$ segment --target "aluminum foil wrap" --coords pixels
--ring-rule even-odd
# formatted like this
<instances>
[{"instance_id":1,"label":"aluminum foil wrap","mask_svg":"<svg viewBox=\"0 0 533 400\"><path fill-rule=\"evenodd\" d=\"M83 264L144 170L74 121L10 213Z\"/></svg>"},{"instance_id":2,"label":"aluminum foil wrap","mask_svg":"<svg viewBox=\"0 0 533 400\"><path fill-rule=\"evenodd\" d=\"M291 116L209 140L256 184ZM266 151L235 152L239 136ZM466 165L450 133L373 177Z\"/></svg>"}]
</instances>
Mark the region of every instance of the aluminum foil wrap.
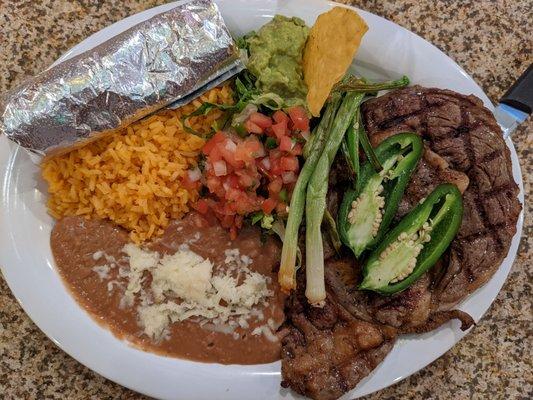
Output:
<instances>
[{"instance_id":1,"label":"aluminum foil wrap","mask_svg":"<svg viewBox=\"0 0 533 400\"><path fill-rule=\"evenodd\" d=\"M42 156L48 156L64 152L125 126L165 106L176 107L182 105L225 80L243 68L236 46L216 5L210 0L185 0L172 9L157 15L135 26L88 51L52 67L7 93L0 100L0 130L10 139L32 152Z\"/></svg>"}]
</instances>

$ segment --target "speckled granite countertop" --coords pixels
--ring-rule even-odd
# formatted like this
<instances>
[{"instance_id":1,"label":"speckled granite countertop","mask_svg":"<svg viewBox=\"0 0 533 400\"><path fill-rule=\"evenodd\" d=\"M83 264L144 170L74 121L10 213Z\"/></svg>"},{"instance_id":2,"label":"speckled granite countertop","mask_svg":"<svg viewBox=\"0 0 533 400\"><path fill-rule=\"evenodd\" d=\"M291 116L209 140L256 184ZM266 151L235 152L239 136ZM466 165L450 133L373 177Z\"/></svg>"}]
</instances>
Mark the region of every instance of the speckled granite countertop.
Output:
<instances>
[{"instance_id":1,"label":"speckled granite countertop","mask_svg":"<svg viewBox=\"0 0 533 400\"><path fill-rule=\"evenodd\" d=\"M526 221L518 256L507 282L489 311L467 337L437 361L399 384L372 395L367 399L533 399L532 344L532 304L533 226L531 218L532 207L530 202L526 207ZM345 1L387 18L417 33L436 45L460 64L478 82L493 101L497 100L532 61L533 13L530 0L442 0L438 1L394 0ZM90 34L126 16L165 2L160 0L99 1L95 0L39 0L0 0L0 91L8 89L26 77L41 71L68 49ZM121 387L90 371L56 347L27 317L10 292L4 280L0 278L0 399L144 399L144 397ZM526 196L530 199L533 180L533 125L531 119L512 136L522 164Z\"/></svg>"}]
</instances>

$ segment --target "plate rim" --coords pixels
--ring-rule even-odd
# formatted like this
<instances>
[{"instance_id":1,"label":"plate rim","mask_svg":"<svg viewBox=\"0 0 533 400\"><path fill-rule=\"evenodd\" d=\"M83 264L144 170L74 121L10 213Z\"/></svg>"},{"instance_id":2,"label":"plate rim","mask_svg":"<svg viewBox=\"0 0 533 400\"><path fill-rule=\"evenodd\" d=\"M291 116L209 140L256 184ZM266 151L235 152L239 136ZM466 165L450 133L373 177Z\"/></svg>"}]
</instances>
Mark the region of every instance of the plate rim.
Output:
<instances>
[{"instance_id":1,"label":"plate rim","mask_svg":"<svg viewBox=\"0 0 533 400\"><path fill-rule=\"evenodd\" d=\"M517 153L511 139L506 139L506 144L510 151L513 169L520 191L518 198L522 205L522 210L517 221L517 230L510 247L507 257L511 256L509 268L505 273L500 286L494 296L492 296L486 308L479 317L476 322L480 320L488 310L501 290L515 261L518 250L518 245L522 236L524 213L524 190L522 173ZM176 6L179 1L151 8L132 15L107 26L78 43L61 56L53 65L75 55L77 49L94 40L98 35L105 36L109 32L123 24L131 26L130 22L148 18L153 15ZM143 394L151 395L151 393L128 383L110 376L107 372L94 368L64 348L58 340L50 335L42 328L40 323L35 322L32 312L28 312L26 304L18 297L8 279L7 266L0 265L1 271L9 288L18 302L29 317L48 338L65 352L86 367L112 381ZM359 12L371 14L380 20L385 21L425 42L453 63L455 68L470 80L484 95L483 102L492 110L492 105L482 89L477 83L466 71L447 55L435 46L415 33L395 23L377 15L351 6L330 1L312 0L313 3L322 3L331 6L340 6L355 9ZM415 371L410 372L380 388L381 390L402 380L425 367L436 360L458 343L470 330L463 334L449 347L442 350L439 355ZM477 291L458 304L459 308L464 301L476 295ZM8 185L0 180L0 188L5 189ZM9 171L1 169L2 174ZM17 147L15 157L17 152L22 150ZM226 0L214 0L218 2L223 2ZM4 235L0 228L0 236ZM499 268L505 263L503 261ZM497 275L495 273L491 280ZM188 362L190 360L179 360ZM1 216L4 211L0 211Z\"/></svg>"}]
</instances>

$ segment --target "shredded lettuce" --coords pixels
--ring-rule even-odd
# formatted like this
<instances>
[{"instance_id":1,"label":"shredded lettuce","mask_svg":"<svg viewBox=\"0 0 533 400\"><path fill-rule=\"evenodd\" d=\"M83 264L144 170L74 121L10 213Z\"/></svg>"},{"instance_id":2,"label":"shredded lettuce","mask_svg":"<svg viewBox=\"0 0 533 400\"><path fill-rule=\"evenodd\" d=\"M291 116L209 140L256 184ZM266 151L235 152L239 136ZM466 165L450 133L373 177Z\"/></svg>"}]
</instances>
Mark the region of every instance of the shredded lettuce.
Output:
<instances>
[{"instance_id":1,"label":"shredded lettuce","mask_svg":"<svg viewBox=\"0 0 533 400\"><path fill-rule=\"evenodd\" d=\"M273 224L275 220L274 216L270 214L265 214L261 211L254 213L251 218L251 222L253 226L259 222L260 222L261 227L264 229L269 230L273 229Z\"/></svg>"}]
</instances>

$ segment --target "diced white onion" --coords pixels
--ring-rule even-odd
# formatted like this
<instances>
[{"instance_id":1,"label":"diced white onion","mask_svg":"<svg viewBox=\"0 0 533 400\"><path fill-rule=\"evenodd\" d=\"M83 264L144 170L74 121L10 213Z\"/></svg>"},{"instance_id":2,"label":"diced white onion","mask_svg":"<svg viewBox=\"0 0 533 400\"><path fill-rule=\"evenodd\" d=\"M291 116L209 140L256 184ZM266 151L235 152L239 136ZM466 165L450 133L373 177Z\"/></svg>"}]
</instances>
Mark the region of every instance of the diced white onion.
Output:
<instances>
[{"instance_id":1,"label":"diced white onion","mask_svg":"<svg viewBox=\"0 0 533 400\"><path fill-rule=\"evenodd\" d=\"M271 168L271 163L269 158L267 157L265 158L263 158L260 162L263 167L267 170L270 170Z\"/></svg>"},{"instance_id":2,"label":"diced white onion","mask_svg":"<svg viewBox=\"0 0 533 400\"><path fill-rule=\"evenodd\" d=\"M220 161L215 161L213 164L213 168L216 176L223 176L227 174L227 170L226 163L222 160L218 160Z\"/></svg>"},{"instance_id":3,"label":"diced white onion","mask_svg":"<svg viewBox=\"0 0 533 400\"><path fill-rule=\"evenodd\" d=\"M231 152L235 152L237 147L237 145L231 140L227 140L225 144L225 149Z\"/></svg>"},{"instance_id":4,"label":"diced white onion","mask_svg":"<svg viewBox=\"0 0 533 400\"><path fill-rule=\"evenodd\" d=\"M200 170L196 166L196 168L189 170L188 171L188 176L190 181L193 182L200 180L202 175Z\"/></svg>"},{"instance_id":5,"label":"diced white onion","mask_svg":"<svg viewBox=\"0 0 533 400\"><path fill-rule=\"evenodd\" d=\"M297 178L295 173L293 172L286 172L282 174L282 182L286 184L296 182Z\"/></svg>"}]
</instances>

